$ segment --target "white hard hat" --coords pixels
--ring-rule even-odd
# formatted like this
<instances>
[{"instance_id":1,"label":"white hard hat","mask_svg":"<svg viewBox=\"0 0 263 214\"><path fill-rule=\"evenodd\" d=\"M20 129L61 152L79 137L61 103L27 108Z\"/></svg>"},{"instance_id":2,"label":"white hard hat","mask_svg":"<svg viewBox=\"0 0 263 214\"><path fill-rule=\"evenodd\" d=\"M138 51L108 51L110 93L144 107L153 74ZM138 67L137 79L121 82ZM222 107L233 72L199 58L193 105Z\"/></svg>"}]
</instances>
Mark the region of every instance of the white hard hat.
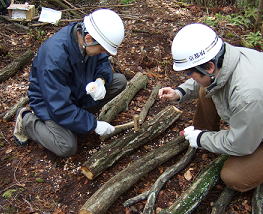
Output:
<instances>
[{"instance_id":1,"label":"white hard hat","mask_svg":"<svg viewBox=\"0 0 263 214\"><path fill-rule=\"evenodd\" d=\"M197 23L187 25L180 30L176 35L174 39L171 47L173 59L173 69L177 71L181 71L187 69L200 65L209 61L215 57L218 53L222 47L223 43L222 39L218 37L218 35L209 27L203 24Z\"/></svg>"},{"instance_id":2,"label":"white hard hat","mask_svg":"<svg viewBox=\"0 0 263 214\"><path fill-rule=\"evenodd\" d=\"M84 23L85 27L90 35L108 52L112 55L116 55L118 46L120 45L124 38L124 26L122 21L118 14L113 11L109 9L99 9L88 15L84 17Z\"/></svg>"}]
</instances>

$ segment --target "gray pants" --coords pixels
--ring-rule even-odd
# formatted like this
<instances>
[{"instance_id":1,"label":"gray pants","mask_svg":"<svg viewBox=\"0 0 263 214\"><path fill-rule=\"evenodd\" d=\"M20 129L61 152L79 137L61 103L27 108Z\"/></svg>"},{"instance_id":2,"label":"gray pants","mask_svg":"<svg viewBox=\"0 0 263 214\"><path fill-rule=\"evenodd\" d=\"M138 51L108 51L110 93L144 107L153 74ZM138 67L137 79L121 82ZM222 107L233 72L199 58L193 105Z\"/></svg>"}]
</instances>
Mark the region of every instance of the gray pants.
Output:
<instances>
[{"instance_id":1,"label":"gray pants","mask_svg":"<svg viewBox=\"0 0 263 214\"><path fill-rule=\"evenodd\" d=\"M51 120L43 121L36 116L35 114L31 113L27 113L23 118L23 125L29 138L36 142L40 144L47 149L59 156L64 157L74 155L77 151L77 137L74 133L67 129L59 125L55 122ZM99 111L101 107L117 95L126 87L127 81L124 75L117 73L113 73L113 80L111 86L107 90L105 97L102 101L100 105L88 110L94 113L94 112Z\"/></svg>"}]
</instances>

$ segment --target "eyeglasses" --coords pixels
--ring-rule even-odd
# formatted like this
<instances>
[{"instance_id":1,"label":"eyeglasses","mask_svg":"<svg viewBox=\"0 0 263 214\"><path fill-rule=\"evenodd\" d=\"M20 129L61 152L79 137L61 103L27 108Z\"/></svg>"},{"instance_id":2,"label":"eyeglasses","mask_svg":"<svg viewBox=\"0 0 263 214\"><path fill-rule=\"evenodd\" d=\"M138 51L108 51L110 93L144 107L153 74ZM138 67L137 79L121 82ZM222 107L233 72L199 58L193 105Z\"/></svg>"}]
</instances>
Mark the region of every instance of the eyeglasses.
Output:
<instances>
[{"instance_id":1,"label":"eyeglasses","mask_svg":"<svg viewBox=\"0 0 263 214\"><path fill-rule=\"evenodd\" d=\"M194 72L193 69L187 69L183 72L188 76L191 76L193 73Z\"/></svg>"}]
</instances>

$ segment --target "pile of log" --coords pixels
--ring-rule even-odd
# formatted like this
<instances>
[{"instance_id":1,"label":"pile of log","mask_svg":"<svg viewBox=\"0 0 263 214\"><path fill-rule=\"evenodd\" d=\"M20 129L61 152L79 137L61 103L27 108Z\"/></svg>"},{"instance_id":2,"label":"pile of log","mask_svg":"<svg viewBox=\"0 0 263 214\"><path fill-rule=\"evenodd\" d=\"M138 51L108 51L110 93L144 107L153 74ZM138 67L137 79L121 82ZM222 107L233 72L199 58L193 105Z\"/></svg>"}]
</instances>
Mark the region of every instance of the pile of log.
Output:
<instances>
[{"instance_id":1,"label":"pile of log","mask_svg":"<svg viewBox=\"0 0 263 214\"><path fill-rule=\"evenodd\" d=\"M127 207L145 199L146 201L142 214L155 214L155 203L159 193L166 182L186 167L192 159L195 154L196 149L189 147L189 143L185 140L183 136L178 136L158 148L151 151L129 165L109 180L92 195L81 208L79 214L104 214L112 204L128 189L151 171L165 162L187 150L180 160L165 170L155 182L150 189L124 202L122 206ZM152 141L172 125L181 115L182 111L171 105L166 107L150 120L145 121L149 110L155 102L159 90L161 86L157 85L153 89L140 114L134 116L134 120L122 125L116 126L116 130L112 135L106 136L103 141L124 130L130 129L129 132L114 140L88 158L82 165L81 171L88 179L92 180L98 176L122 158L130 154L142 146ZM228 156L221 155L202 171L189 188L180 195L171 206L160 211L159 214L175 214L190 213L195 209L214 186L220 178L220 172L224 162ZM148 79L146 75L139 72L130 80L125 90L116 97L110 102L104 106L98 119L110 122L121 112L127 109L129 104L137 93L146 87ZM11 77L31 60L33 56L32 51L28 51L0 71L0 81L3 81ZM226 187L225 187L217 201L213 203L211 214L216 214L223 213L226 207L231 201L236 192ZM263 184L255 189L252 201L252 213L263 213ZM18 108L28 103L28 97L22 97L15 106L5 113L3 119L8 122L14 115Z\"/></svg>"}]
</instances>

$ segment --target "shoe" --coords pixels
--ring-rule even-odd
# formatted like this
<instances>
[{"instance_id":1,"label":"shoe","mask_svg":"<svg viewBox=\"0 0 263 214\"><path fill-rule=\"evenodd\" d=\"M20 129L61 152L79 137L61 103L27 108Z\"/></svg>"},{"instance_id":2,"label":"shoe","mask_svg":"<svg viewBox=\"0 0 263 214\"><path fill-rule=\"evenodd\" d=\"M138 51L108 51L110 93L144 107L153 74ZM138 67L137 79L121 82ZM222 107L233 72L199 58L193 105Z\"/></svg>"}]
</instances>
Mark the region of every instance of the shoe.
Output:
<instances>
[{"instance_id":1,"label":"shoe","mask_svg":"<svg viewBox=\"0 0 263 214\"><path fill-rule=\"evenodd\" d=\"M22 119L22 114L27 111L30 112L31 112L27 107L23 107L18 109L16 115L16 122L13 134L15 139L15 143L18 145L23 146L28 144L28 139L29 139L27 135L26 134L25 130L22 123L23 117Z\"/></svg>"}]
</instances>

